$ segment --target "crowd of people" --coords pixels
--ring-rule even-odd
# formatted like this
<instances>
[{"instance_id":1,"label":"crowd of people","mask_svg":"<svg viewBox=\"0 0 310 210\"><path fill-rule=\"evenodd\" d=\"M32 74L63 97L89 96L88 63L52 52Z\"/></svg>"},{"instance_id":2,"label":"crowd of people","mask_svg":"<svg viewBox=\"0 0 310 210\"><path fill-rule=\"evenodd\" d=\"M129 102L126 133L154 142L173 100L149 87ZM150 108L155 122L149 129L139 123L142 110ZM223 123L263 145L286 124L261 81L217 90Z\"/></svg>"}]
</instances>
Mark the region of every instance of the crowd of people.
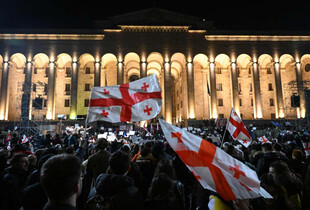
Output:
<instances>
[{"instance_id":1,"label":"crowd of people","mask_svg":"<svg viewBox=\"0 0 310 210\"><path fill-rule=\"evenodd\" d=\"M225 201L215 192L203 188L169 145L160 129L153 132L135 132L141 141L132 141L131 137L119 136L114 128L113 132L118 137L113 141L109 141L105 138L98 138L99 131L94 128L90 129L87 134L71 129L61 135L40 135L29 138L27 142L22 143L23 136L13 132L10 137L4 136L0 147L0 209L22 209L27 210L48 209L73 209L84 210L98 209L169 210L177 209L186 210L223 209L310 209L310 175L309 158L306 154L302 142L310 142L310 134L303 132L281 130L277 128L271 129L249 130L254 142L247 148L234 141L226 134L223 139L224 128L218 129L211 126L207 128L199 128L204 131L204 139L213 143L235 158L241 161L256 172L261 182L261 185L274 199L259 198L244 200ZM260 143L256 138L263 135L269 139L269 143Z\"/></svg>"}]
</instances>

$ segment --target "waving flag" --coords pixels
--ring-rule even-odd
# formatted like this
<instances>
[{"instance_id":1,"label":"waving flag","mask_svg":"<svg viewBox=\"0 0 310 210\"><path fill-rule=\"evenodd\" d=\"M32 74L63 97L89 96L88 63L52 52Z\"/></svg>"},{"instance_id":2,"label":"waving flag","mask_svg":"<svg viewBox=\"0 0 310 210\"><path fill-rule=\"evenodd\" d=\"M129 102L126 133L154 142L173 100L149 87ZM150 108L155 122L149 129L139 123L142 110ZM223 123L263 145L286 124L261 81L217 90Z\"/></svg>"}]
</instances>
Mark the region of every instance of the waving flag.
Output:
<instances>
[{"instance_id":1,"label":"waving flag","mask_svg":"<svg viewBox=\"0 0 310 210\"><path fill-rule=\"evenodd\" d=\"M307 157L310 156L310 142L302 142L304 149L305 153Z\"/></svg>"},{"instance_id":2,"label":"waving flag","mask_svg":"<svg viewBox=\"0 0 310 210\"><path fill-rule=\"evenodd\" d=\"M106 121L114 123L118 122L131 121L137 121L148 120L153 118L157 116L161 109L162 102L161 89L155 74L149 76L135 81L130 83L114 86L96 87L92 87L90 101L88 109L88 122L99 121Z\"/></svg>"},{"instance_id":3,"label":"waving flag","mask_svg":"<svg viewBox=\"0 0 310 210\"><path fill-rule=\"evenodd\" d=\"M27 139L26 135L23 135L22 142L20 143L27 143L28 141L28 137Z\"/></svg>"},{"instance_id":4,"label":"waving flag","mask_svg":"<svg viewBox=\"0 0 310 210\"><path fill-rule=\"evenodd\" d=\"M179 156L183 162L204 188L217 192L224 200L246 199L259 197L272 198L264 189L260 187L260 183L255 171L254 171L238 160L229 155L225 152L211 143L182 129L172 125L161 119L159 121L166 138L170 145Z\"/></svg>"},{"instance_id":5,"label":"waving flag","mask_svg":"<svg viewBox=\"0 0 310 210\"><path fill-rule=\"evenodd\" d=\"M268 143L272 143L264 136L258 138L259 142L261 142L263 144Z\"/></svg>"},{"instance_id":6,"label":"waving flag","mask_svg":"<svg viewBox=\"0 0 310 210\"><path fill-rule=\"evenodd\" d=\"M234 140L238 140L240 143L246 147L248 147L252 141L251 137L243 122L233 108L232 107L230 117L227 123L227 125L226 127L229 132Z\"/></svg>"}]
</instances>

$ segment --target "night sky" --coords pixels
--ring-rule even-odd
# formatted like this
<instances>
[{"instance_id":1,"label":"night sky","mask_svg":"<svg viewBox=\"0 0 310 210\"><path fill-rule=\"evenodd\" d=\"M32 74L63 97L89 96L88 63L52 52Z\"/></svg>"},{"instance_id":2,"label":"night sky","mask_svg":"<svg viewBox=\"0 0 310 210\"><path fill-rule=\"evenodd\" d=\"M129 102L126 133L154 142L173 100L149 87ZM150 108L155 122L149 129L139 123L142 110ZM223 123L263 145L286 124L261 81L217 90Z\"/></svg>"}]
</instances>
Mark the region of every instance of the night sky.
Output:
<instances>
[{"instance_id":1,"label":"night sky","mask_svg":"<svg viewBox=\"0 0 310 210\"><path fill-rule=\"evenodd\" d=\"M279 30L286 31L310 31L310 2L306 4L298 1L290 1L285 3L269 1L233 1L226 3L223 1L215 0L215 2L205 0L201 1L192 0L187 3L183 3L183 1L161 1L157 0L133 1L117 1L113 0L109 1L87 0L56 0L52 1L42 0L8 0L5 2L2 0L0 6L0 28L37 28L92 28L94 19L105 19L108 17L150 8L155 7L193 16L208 20L214 22L214 28L221 30L270 30L275 31Z\"/></svg>"}]
</instances>

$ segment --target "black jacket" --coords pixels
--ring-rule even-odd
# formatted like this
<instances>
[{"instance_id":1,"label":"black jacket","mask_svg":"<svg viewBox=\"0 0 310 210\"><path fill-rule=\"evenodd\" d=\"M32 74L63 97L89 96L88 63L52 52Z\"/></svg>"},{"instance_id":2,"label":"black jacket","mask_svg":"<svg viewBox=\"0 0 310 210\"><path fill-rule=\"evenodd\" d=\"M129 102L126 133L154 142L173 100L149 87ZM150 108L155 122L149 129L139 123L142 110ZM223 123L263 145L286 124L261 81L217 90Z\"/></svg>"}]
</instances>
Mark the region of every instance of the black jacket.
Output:
<instances>
[{"instance_id":1,"label":"black jacket","mask_svg":"<svg viewBox=\"0 0 310 210\"><path fill-rule=\"evenodd\" d=\"M124 176L112 174L100 174L97 179L95 187L96 193L100 195L105 199L110 198L113 205L113 209L139 210L143 208L143 199L141 194L138 189L134 186L135 184L133 179L127 176Z\"/></svg>"},{"instance_id":2,"label":"black jacket","mask_svg":"<svg viewBox=\"0 0 310 210\"><path fill-rule=\"evenodd\" d=\"M259 177L264 174L269 172L269 168L272 162L280 160L287 162L288 160L286 156L279 152L274 151L270 151L265 153L264 154L258 161L257 165L256 170L258 177Z\"/></svg>"}]
</instances>

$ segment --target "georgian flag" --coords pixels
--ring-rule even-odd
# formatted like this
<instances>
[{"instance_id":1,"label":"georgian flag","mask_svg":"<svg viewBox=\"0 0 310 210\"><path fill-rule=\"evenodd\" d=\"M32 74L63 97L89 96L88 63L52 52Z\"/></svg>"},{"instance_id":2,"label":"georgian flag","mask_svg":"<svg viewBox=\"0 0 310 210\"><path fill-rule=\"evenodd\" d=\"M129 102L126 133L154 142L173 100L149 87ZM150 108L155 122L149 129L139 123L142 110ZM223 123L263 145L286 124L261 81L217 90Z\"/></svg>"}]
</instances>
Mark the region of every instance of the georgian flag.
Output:
<instances>
[{"instance_id":1,"label":"georgian flag","mask_svg":"<svg viewBox=\"0 0 310 210\"><path fill-rule=\"evenodd\" d=\"M158 82L156 75L154 74L149 76L126 84L113 86L97 87L93 87L91 91L90 101L88 109L88 114L87 116L88 122L101 121L106 121L114 123L118 122L133 121L132 122L152 119L158 115L161 109L162 102L161 89Z\"/></svg>"},{"instance_id":2,"label":"georgian flag","mask_svg":"<svg viewBox=\"0 0 310 210\"><path fill-rule=\"evenodd\" d=\"M310 142L302 142L304 149L305 153L307 157L310 156Z\"/></svg>"},{"instance_id":3,"label":"georgian flag","mask_svg":"<svg viewBox=\"0 0 310 210\"><path fill-rule=\"evenodd\" d=\"M27 143L28 141L28 139L24 133L22 140L21 144L22 143Z\"/></svg>"},{"instance_id":4,"label":"georgian flag","mask_svg":"<svg viewBox=\"0 0 310 210\"><path fill-rule=\"evenodd\" d=\"M272 198L272 196L260 186L260 182L255 171L254 171L238 160L229 155L218 147L205 140L182 129L172 125L161 119L159 121L166 138L168 142L184 163L191 172L204 188L217 192L222 198L228 201L230 200L256 198L259 197Z\"/></svg>"},{"instance_id":5,"label":"georgian flag","mask_svg":"<svg viewBox=\"0 0 310 210\"><path fill-rule=\"evenodd\" d=\"M252 139L246 127L241 119L232 107L230 117L227 123L227 125L226 127L229 132L234 140L238 140L241 144L247 148L251 143L252 141Z\"/></svg>"},{"instance_id":6,"label":"georgian flag","mask_svg":"<svg viewBox=\"0 0 310 210\"><path fill-rule=\"evenodd\" d=\"M261 142L261 144L270 143L270 141L264 136L258 138L259 142Z\"/></svg>"}]
</instances>

